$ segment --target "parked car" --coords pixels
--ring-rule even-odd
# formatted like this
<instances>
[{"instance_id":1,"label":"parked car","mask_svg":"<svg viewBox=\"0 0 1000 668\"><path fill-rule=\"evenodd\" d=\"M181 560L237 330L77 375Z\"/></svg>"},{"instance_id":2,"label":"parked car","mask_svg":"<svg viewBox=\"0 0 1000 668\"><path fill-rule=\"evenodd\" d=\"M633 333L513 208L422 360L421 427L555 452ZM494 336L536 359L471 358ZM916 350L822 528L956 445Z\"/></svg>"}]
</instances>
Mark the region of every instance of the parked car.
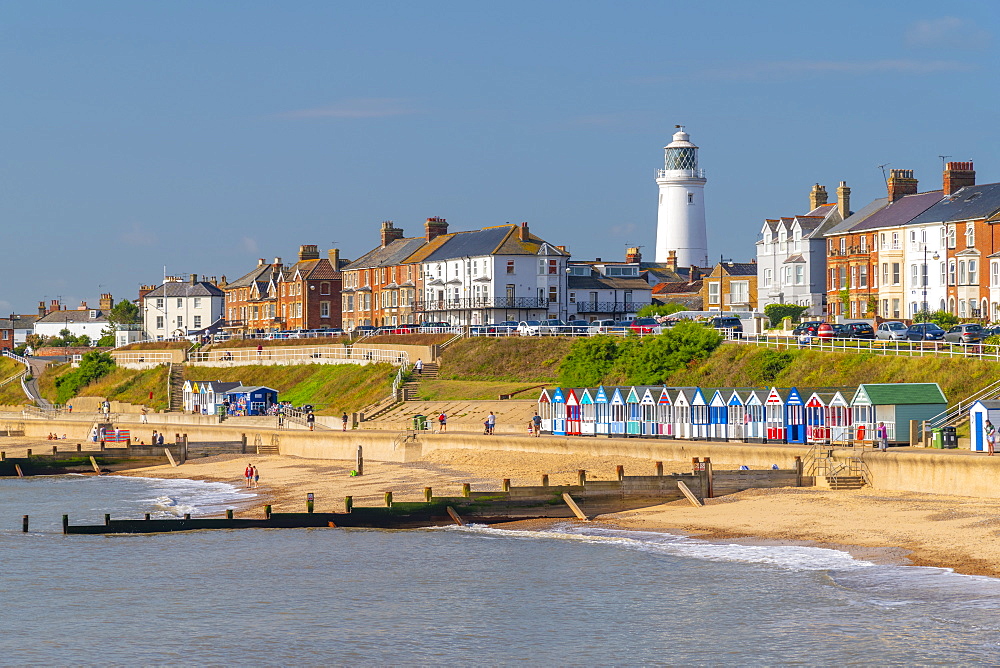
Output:
<instances>
[{"instance_id":1,"label":"parked car","mask_svg":"<svg viewBox=\"0 0 1000 668\"><path fill-rule=\"evenodd\" d=\"M806 321L808 322L803 322L796 326L792 331L792 336L799 336L807 332L808 332L810 336L816 336L820 325L822 324L822 321Z\"/></svg>"},{"instance_id":2,"label":"parked car","mask_svg":"<svg viewBox=\"0 0 1000 668\"><path fill-rule=\"evenodd\" d=\"M538 334L551 335L565 334L569 332L566 322L560 319L547 319L542 321L541 320L538 330Z\"/></svg>"},{"instance_id":3,"label":"parked car","mask_svg":"<svg viewBox=\"0 0 1000 668\"><path fill-rule=\"evenodd\" d=\"M917 323L910 326L906 332L906 340L915 341L936 340L942 340L945 334L944 330L934 323Z\"/></svg>"},{"instance_id":4,"label":"parked car","mask_svg":"<svg viewBox=\"0 0 1000 668\"><path fill-rule=\"evenodd\" d=\"M880 324L875 333L875 338L882 340L906 340L906 335L907 327L904 323L897 321L888 321Z\"/></svg>"},{"instance_id":5,"label":"parked car","mask_svg":"<svg viewBox=\"0 0 1000 668\"><path fill-rule=\"evenodd\" d=\"M530 320L528 321L521 321L518 326L517 331L520 336L539 336L539 329L541 325L540 321L534 320Z\"/></svg>"},{"instance_id":6,"label":"parked car","mask_svg":"<svg viewBox=\"0 0 1000 668\"><path fill-rule=\"evenodd\" d=\"M518 321L503 321L495 325L495 330L497 334L503 334L510 335L516 333L519 325Z\"/></svg>"},{"instance_id":7,"label":"parked car","mask_svg":"<svg viewBox=\"0 0 1000 668\"><path fill-rule=\"evenodd\" d=\"M589 324L588 331L589 334L601 334L611 332L617 323L612 319L601 319L593 321Z\"/></svg>"},{"instance_id":8,"label":"parked car","mask_svg":"<svg viewBox=\"0 0 1000 668\"><path fill-rule=\"evenodd\" d=\"M851 338L849 329L846 325L837 323L833 323L829 325L831 326L833 333L833 338Z\"/></svg>"},{"instance_id":9,"label":"parked car","mask_svg":"<svg viewBox=\"0 0 1000 668\"><path fill-rule=\"evenodd\" d=\"M875 331L871 324L864 322L856 322L854 323L845 323L846 335L847 338L862 339L875 339Z\"/></svg>"},{"instance_id":10,"label":"parked car","mask_svg":"<svg viewBox=\"0 0 1000 668\"><path fill-rule=\"evenodd\" d=\"M656 334L660 333L662 329L658 321L654 318L638 318L631 321L629 327L632 331L641 334Z\"/></svg>"},{"instance_id":11,"label":"parked car","mask_svg":"<svg viewBox=\"0 0 1000 668\"><path fill-rule=\"evenodd\" d=\"M354 328L351 333L354 335L365 335L374 333L377 329L373 326L369 325L359 325Z\"/></svg>"},{"instance_id":12,"label":"parked car","mask_svg":"<svg viewBox=\"0 0 1000 668\"><path fill-rule=\"evenodd\" d=\"M944 340L951 342L967 344L981 343L985 337L983 327L978 324L959 324L949 329L944 336Z\"/></svg>"},{"instance_id":13,"label":"parked car","mask_svg":"<svg viewBox=\"0 0 1000 668\"><path fill-rule=\"evenodd\" d=\"M816 332L816 336L820 338L824 338L829 339L833 338L835 334L835 329L830 323L822 322L818 326Z\"/></svg>"},{"instance_id":14,"label":"parked car","mask_svg":"<svg viewBox=\"0 0 1000 668\"><path fill-rule=\"evenodd\" d=\"M743 331L743 327L739 318L731 316L718 316L711 319L710 326L719 330L727 330L731 331L734 338L741 338Z\"/></svg>"},{"instance_id":15,"label":"parked car","mask_svg":"<svg viewBox=\"0 0 1000 668\"><path fill-rule=\"evenodd\" d=\"M590 323L584 320L572 320L567 323L567 333L574 335L585 335L589 332Z\"/></svg>"}]
</instances>

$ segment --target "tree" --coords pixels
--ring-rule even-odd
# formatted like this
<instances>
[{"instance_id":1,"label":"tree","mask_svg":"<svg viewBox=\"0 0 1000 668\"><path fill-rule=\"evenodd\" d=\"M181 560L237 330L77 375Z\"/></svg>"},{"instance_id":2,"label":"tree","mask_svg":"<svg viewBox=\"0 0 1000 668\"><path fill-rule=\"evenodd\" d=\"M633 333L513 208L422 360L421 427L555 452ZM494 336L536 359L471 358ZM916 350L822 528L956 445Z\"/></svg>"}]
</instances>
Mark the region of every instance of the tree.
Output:
<instances>
[{"instance_id":1,"label":"tree","mask_svg":"<svg viewBox=\"0 0 1000 668\"><path fill-rule=\"evenodd\" d=\"M722 342L722 335L716 330L696 322L681 322L659 335L635 340L621 356L614 370L630 384L639 385L656 385L666 382L671 373L695 362L706 359Z\"/></svg>"},{"instance_id":2,"label":"tree","mask_svg":"<svg viewBox=\"0 0 1000 668\"><path fill-rule=\"evenodd\" d=\"M669 315L682 311L689 310L686 305L676 302L670 302L660 305L648 305L641 308L637 313L637 317L647 317Z\"/></svg>"},{"instance_id":3,"label":"tree","mask_svg":"<svg viewBox=\"0 0 1000 668\"><path fill-rule=\"evenodd\" d=\"M140 309L136 304L129 300L123 300L116 303L106 315L108 322L114 327L121 324L136 324L140 323L142 319Z\"/></svg>"},{"instance_id":4,"label":"tree","mask_svg":"<svg viewBox=\"0 0 1000 668\"><path fill-rule=\"evenodd\" d=\"M109 354L94 351L86 353L82 356L79 367L55 380L57 395L57 403L65 403L74 396L84 387L90 383L110 373L115 369L115 361Z\"/></svg>"},{"instance_id":5,"label":"tree","mask_svg":"<svg viewBox=\"0 0 1000 668\"><path fill-rule=\"evenodd\" d=\"M560 364L558 380L561 386L574 387L591 387L601 384L604 378L612 368L620 353L621 343L620 339L609 335L596 335L596 336L577 339L573 344L569 353Z\"/></svg>"},{"instance_id":6,"label":"tree","mask_svg":"<svg viewBox=\"0 0 1000 668\"><path fill-rule=\"evenodd\" d=\"M804 312L809 307L791 304L770 304L764 307L764 313L770 319L770 328L777 328L785 317L790 317L793 322L798 322Z\"/></svg>"}]
</instances>

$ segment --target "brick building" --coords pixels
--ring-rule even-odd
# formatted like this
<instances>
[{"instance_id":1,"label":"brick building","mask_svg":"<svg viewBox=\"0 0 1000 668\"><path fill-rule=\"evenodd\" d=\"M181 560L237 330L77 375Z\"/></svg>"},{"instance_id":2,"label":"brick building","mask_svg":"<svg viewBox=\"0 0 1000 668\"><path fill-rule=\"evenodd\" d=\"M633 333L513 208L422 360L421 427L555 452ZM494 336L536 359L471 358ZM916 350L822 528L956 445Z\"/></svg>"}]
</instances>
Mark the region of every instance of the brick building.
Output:
<instances>
[{"instance_id":1,"label":"brick building","mask_svg":"<svg viewBox=\"0 0 1000 668\"><path fill-rule=\"evenodd\" d=\"M757 310L757 262L739 263L731 262L719 262L704 279L701 294L704 311L734 311L745 312Z\"/></svg>"}]
</instances>

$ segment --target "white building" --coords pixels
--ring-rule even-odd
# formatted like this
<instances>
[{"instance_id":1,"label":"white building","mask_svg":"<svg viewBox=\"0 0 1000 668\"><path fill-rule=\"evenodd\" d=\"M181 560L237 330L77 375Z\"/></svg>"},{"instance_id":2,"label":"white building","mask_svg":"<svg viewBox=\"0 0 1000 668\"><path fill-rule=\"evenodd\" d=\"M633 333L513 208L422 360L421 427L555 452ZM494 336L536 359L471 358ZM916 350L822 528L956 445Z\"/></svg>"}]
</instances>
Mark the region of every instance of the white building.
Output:
<instances>
[{"instance_id":1,"label":"white building","mask_svg":"<svg viewBox=\"0 0 1000 668\"><path fill-rule=\"evenodd\" d=\"M635 316L638 310L652 303L652 286L641 276L642 270L637 252L625 262L589 261L570 261L568 268L568 318L591 321L602 319L624 320Z\"/></svg>"},{"instance_id":2,"label":"white building","mask_svg":"<svg viewBox=\"0 0 1000 668\"><path fill-rule=\"evenodd\" d=\"M224 310L224 292L211 282L197 279L197 275L191 274L188 282L168 278L167 282L145 293L141 305L145 338L149 340L155 340L195 334L215 324L223 318Z\"/></svg>"},{"instance_id":3,"label":"white building","mask_svg":"<svg viewBox=\"0 0 1000 668\"><path fill-rule=\"evenodd\" d=\"M423 280L423 291L415 307L419 321L444 321L454 325L474 325L513 320L557 318L566 319L568 313L566 264L569 254L564 247L555 246L530 234L527 222L520 225L509 224L472 231L445 234L438 236L411 255L405 263L418 262Z\"/></svg>"},{"instance_id":4,"label":"white building","mask_svg":"<svg viewBox=\"0 0 1000 668\"><path fill-rule=\"evenodd\" d=\"M74 310L62 309L53 311L35 321L33 329L35 334L45 337L59 337L62 330L68 330L73 336L78 337L87 335L93 343L102 337L102 331L109 327L109 323L104 313L99 309L90 309L84 301L79 308Z\"/></svg>"},{"instance_id":5,"label":"white building","mask_svg":"<svg viewBox=\"0 0 1000 668\"><path fill-rule=\"evenodd\" d=\"M698 147L689 141L689 136L681 126L676 126L679 130L673 136L673 141L665 147L664 168L656 171L656 181L659 191L655 260L659 263L667 263L669 251L676 251L676 263L680 266L706 266L708 253L704 197L705 173L698 166Z\"/></svg>"},{"instance_id":6,"label":"white building","mask_svg":"<svg viewBox=\"0 0 1000 668\"><path fill-rule=\"evenodd\" d=\"M903 267L905 267L904 290L906 302L906 318L911 318L922 310L934 311L947 309L947 227L942 224L923 223L905 226L902 231L903 241ZM973 263L973 272L978 271Z\"/></svg>"}]
</instances>

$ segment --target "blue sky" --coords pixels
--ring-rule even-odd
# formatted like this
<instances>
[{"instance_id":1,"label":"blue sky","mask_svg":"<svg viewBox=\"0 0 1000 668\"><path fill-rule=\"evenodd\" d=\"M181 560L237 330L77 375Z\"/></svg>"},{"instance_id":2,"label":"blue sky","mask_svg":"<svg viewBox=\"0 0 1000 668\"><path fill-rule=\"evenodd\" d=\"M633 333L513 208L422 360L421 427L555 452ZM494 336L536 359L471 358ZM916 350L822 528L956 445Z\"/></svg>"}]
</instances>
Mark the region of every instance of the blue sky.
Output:
<instances>
[{"instance_id":1,"label":"blue sky","mask_svg":"<svg viewBox=\"0 0 1000 668\"><path fill-rule=\"evenodd\" d=\"M415 236L428 216L446 217L454 230L527 220L535 233L583 258L620 258L629 243L653 253L657 191L652 177L676 123L686 124L708 174L706 201L711 256L748 260L762 219L805 212L811 184L849 182L855 210L885 190L878 165L915 169L923 190L940 187L941 154L976 162L979 183L1000 181L996 80L1000 3L740 2L180 2L0 2L0 221L6 266L0 277L0 313L33 311L38 300L61 297L71 308L106 291L133 299L140 284L160 282L165 265L170 274L243 275L262 257L292 260L300 243L339 247L353 259L377 244L380 221L391 220Z\"/></svg>"}]
</instances>

